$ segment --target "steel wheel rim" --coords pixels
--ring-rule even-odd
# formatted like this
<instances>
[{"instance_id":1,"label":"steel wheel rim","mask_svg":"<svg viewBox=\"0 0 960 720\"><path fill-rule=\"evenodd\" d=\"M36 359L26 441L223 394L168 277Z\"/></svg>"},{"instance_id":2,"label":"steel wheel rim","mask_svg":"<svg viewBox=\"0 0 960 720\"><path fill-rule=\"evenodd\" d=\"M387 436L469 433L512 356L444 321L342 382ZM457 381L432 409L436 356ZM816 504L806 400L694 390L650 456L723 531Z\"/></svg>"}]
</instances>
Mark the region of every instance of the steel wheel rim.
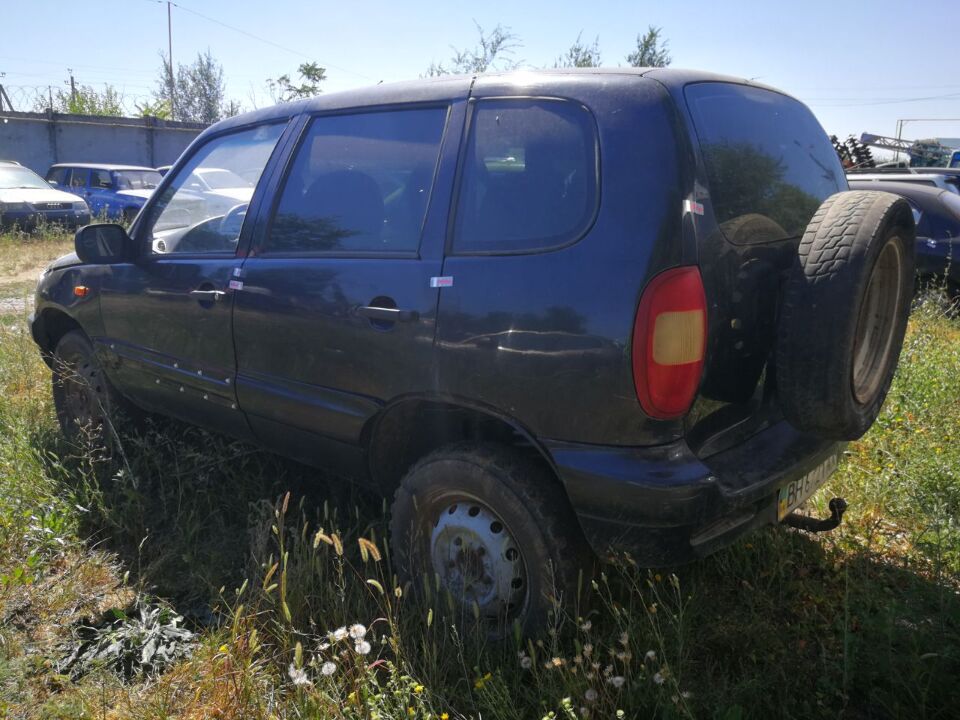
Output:
<instances>
[{"instance_id":1,"label":"steel wheel rim","mask_svg":"<svg viewBox=\"0 0 960 720\"><path fill-rule=\"evenodd\" d=\"M503 521L485 505L472 498L459 498L446 504L440 512L430 536L430 556L433 569L446 589L467 606L476 606L482 619L490 621L505 621L522 614L528 599L528 578L525 560L515 539Z\"/></svg>"},{"instance_id":2,"label":"steel wheel rim","mask_svg":"<svg viewBox=\"0 0 960 720\"><path fill-rule=\"evenodd\" d=\"M102 410L101 402L94 384L96 379L94 371L89 361L83 358L78 358L71 362L65 362L60 382L63 388L64 408L68 419L75 424L78 429L91 433L98 433L104 422L104 414Z\"/></svg>"},{"instance_id":3,"label":"steel wheel rim","mask_svg":"<svg viewBox=\"0 0 960 720\"><path fill-rule=\"evenodd\" d=\"M855 398L862 406L871 402L883 384L894 342L897 314L901 298L902 257L899 238L893 237L887 242L874 264L861 307L856 328L853 359L852 386Z\"/></svg>"}]
</instances>

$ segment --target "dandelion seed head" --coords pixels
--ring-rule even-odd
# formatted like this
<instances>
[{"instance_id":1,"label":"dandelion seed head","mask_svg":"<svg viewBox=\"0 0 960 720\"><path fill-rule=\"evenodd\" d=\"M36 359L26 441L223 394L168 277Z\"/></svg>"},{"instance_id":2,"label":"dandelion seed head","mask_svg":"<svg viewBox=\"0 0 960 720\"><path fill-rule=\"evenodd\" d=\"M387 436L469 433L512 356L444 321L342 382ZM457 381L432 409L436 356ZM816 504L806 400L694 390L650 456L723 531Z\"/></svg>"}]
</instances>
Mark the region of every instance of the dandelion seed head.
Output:
<instances>
[{"instance_id":1,"label":"dandelion seed head","mask_svg":"<svg viewBox=\"0 0 960 720\"><path fill-rule=\"evenodd\" d=\"M585 692L584 697L587 702L592 703L596 701L598 697L598 694L596 690L592 688L588 688Z\"/></svg>"},{"instance_id":2,"label":"dandelion seed head","mask_svg":"<svg viewBox=\"0 0 960 720\"><path fill-rule=\"evenodd\" d=\"M664 675L660 672L656 672L652 678L654 683L658 685L663 685L666 679Z\"/></svg>"},{"instance_id":3,"label":"dandelion seed head","mask_svg":"<svg viewBox=\"0 0 960 720\"><path fill-rule=\"evenodd\" d=\"M366 655L370 653L371 649L370 643L365 640L361 640L355 644L354 649L357 654L362 655Z\"/></svg>"},{"instance_id":4,"label":"dandelion seed head","mask_svg":"<svg viewBox=\"0 0 960 720\"><path fill-rule=\"evenodd\" d=\"M529 670L532 666L532 661L530 657L524 656L520 661L521 668L525 670Z\"/></svg>"},{"instance_id":5,"label":"dandelion seed head","mask_svg":"<svg viewBox=\"0 0 960 720\"><path fill-rule=\"evenodd\" d=\"M349 631L349 636L353 639L358 641L364 638L367 632L366 626L358 623L350 626Z\"/></svg>"},{"instance_id":6,"label":"dandelion seed head","mask_svg":"<svg viewBox=\"0 0 960 720\"><path fill-rule=\"evenodd\" d=\"M330 638L332 642L340 642L348 637L348 631L346 627L338 628L330 634Z\"/></svg>"},{"instance_id":7,"label":"dandelion seed head","mask_svg":"<svg viewBox=\"0 0 960 720\"><path fill-rule=\"evenodd\" d=\"M655 651L651 649L646 652L645 656L645 660L651 662L655 661L657 656Z\"/></svg>"},{"instance_id":8,"label":"dandelion seed head","mask_svg":"<svg viewBox=\"0 0 960 720\"><path fill-rule=\"evenodd\" d=\"M622 687L625 683L625 678L622 676L614 676L609 678L608 678L607 682L613 686L618 689Z\"/></svg>"},{"instance_id":9,"label":"dandelion seed head","mask_svg":"<svg viewBox=\"0 0 960 720\"><path fill-rule=\"evenodd\" d=\"M331 676L336 670L336 665L333 661L328 661L323 663L320 669L321 674L325 676Z\"/></svg>"}]
</instances>

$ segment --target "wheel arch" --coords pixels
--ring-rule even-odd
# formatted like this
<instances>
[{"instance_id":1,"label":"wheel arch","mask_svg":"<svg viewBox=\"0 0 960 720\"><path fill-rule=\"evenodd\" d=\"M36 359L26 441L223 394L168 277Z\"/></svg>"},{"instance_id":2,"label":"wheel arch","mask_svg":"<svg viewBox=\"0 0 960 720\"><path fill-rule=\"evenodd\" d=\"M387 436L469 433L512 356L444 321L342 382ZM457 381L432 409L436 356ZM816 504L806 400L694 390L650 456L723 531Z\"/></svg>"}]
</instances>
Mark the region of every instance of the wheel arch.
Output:
<instances>
[{"instance_id":1,"label":"wheel arch","mask_svg":"<svg viewBox=\"0 0 960 720\"><path fill-rule=\"evenodd\" d=\"M44 355L46 360L55 350L57 345L62 337L71 331L78 330L86 335L80 323L63 310L55 307L49 307L42 310L37 316L34 322L33 331L34 338Z\"/></svg>"},{"instance_id":2,"label":"wheel arch","mask_svg":"<svg viewBox=\"0 0 960 720\"><path fill-rule=\"evenodd\" d=\"M564 487L550 453L523 424L488 407L460 398L448 396L417 395L399 398L389 404L367 422L362 432L361 443L366 450L368 470L373 484L384 493L390 494L398 487L403 476L417 460L442 446L467 440L498 442L515 447L544 464L560 488Z\"/></svg>"}]
</instances>

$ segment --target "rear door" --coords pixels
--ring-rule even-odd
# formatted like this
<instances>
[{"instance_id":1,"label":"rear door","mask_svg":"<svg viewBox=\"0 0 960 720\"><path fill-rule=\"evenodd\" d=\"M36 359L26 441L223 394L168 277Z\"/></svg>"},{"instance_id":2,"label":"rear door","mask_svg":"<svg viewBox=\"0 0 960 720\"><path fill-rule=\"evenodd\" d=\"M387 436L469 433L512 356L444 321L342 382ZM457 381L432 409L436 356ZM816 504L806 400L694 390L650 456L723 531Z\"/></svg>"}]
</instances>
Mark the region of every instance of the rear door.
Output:
<instances>
[{"instance_id":1,"label":"rear door","mask_svg":"<svg viewBox=\"0 0 960 720\"><path fill-rule=\"evenodd\" d=\"M437 304L436 277L440 275L447 208L463 114L463 103L443 103L315 116L307 125L250 259L245 262L235 303L234 329L238 358L237 397L259 439L269 446L308 461L322 449L315 440L324 437L347 446L358 446L363 425L391 397L430 385Z\"/></svg>"},{"instance_id":2,"label":"rear door","mask_svg":"<svg viewBox=\"0 0 960 720\"><path fill-rule=\"evenodd\" d=\"M246 252L250 230L245 220L249 203L239 203L227 210L205 203L203 198L185 187L192 171L202 167L255 168L258 175L268 166L287 124L283 122L249 127L212 137L197 149L155 199L134 232L144 251L137 262L113 266L103 282L101 308L106 337L100 339L101 345L116 359L112 376L124 392L146 408L242 437L250 432L237 406L234 387L235 361L231 321L233 299L230 284Z\"/></svg>"}]
</instances>

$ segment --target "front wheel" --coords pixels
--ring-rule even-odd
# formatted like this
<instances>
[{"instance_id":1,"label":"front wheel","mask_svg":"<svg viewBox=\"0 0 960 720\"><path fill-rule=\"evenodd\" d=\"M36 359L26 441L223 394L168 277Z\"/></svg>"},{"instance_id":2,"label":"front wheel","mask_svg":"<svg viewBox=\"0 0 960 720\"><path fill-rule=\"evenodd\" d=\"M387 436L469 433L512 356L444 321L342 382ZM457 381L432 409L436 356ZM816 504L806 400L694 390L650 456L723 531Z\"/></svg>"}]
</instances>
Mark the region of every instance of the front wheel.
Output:
<instances>
[{"instance_id":1,"label":"front wheel","mask_svg":"<svg viewBox=\"0 0 960 720\"><path fill-rule=\"evenodd\" d=\"M591 567L593 560L562 488L544 465L510 448L490 444L466 443L440 448L415 464L404 478L393 503L391 534L401 576L420 590L423 582L438 582L455 599L465 620L477 617L490 638L502 638L517 624L523 633L533 633L547 625L551 609L560 604L572 606L576 598L579 573Z\"/></svg>"},{"instance_id":2,"label":"front wheel","mask_svg":"<svg viewBox=\"0 0 960 720\"><path fill-rule=\"evenodd\" d=\"M112 387L103 372L87 337L81 331L72 331L65 334L57 344L54 354L52 383L54 403L59 424L64 435L69 439L82 441L94 447L103 447L109 445L114 431L112 420L120 410L128 410L130 406Z\"/></svg>"}]
</instances>

